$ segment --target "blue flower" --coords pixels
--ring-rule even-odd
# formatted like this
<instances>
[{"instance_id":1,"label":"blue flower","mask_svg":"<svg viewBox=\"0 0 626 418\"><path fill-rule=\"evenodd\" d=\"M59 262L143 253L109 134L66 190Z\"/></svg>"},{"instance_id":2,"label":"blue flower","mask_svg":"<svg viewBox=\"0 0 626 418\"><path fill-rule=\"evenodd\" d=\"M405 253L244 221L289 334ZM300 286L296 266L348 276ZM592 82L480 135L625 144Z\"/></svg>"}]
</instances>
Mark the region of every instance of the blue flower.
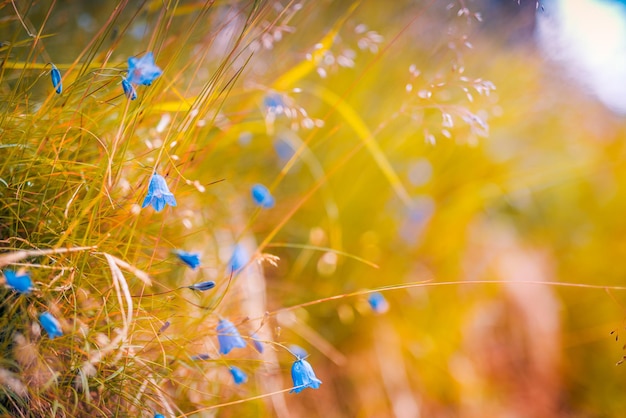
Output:
<instances>
[{"instance_id":1,"label":"blue flower","mask_svg":"<svg viewBox=\"0 0 626 418\"><path fill-rule=\"evenodd\" d=\"M32 282L30 276L26 273L18 274L10 270L5 270L4 273L7 285L20 293L29 293L32 288Z\"/></svg>"},{"instance_id":2,"label":"blue flower","mask_svg":"<svg viewBox=\"0 0 626 418\"><path fill-rule=\"evenodd\" d=\"M53 86L56 90L57 95L62 93L62 87L61 76L60 72L57 67L53 64L51 64L52 69L51 70L51 78Z\"/></svg>"},{"instance_id":3,"label":"blue flower","mask_svg":"<svg viewBox=\"0 0 626 418\"><path fill-rule=\"evenodd\" d=\"M200 262L199 253L195 253L187 252L183 250L175 250L174 252L178 257L178 258L186 264L193 269L195 269L201 264Z\"/></svg>"},{"instance_id":4,"label":"blue flower","mask_svg":"<svg viewBox=\"0 0 626 418\"><path fill-rule=\"evenodd\" d=\"M280 114L284 112L285 108L285 104L282 95L275 92L272 92L267 94L264 98L263 103L266 108L268 112L271 112L275 114Z\"/></svg>"},{"instance_id":5,"label":"blue flower","mask_svg":"<svg viewBox=\"0 0 626 418\"><path fill-rule=\"evenodd\" d=\"M193 290L204 291L209 290L215 287L216 283L213 281L206 281L198 283L188 286L188 288Z\"/></svg>"},{"instance_id":6,"label":"blue flower","mask_svg":"<svg viewBox=\"0 0 626 418\"><path fill-rule=\"evenodd\" d=\"M235 366L230 366L230 372L234 380L235 384L239 385L247 382L248 378L247 374L242 370L239 368Z\"/></svg>"},{"instance_id":7,"label":"blue flower","mask_svg":"<svg viewBox=\"0 0 626 418\"><path fill-rule=\"evenodd\" d=\"M44 312L39 316L39 320L42 326L48 334L51 339L62 336L63 334L60 324L56 318L52 314L48 312Z\"/></svg>"},{"instance_id":8,"label":"blue flower","mask_svg":"<svg viewBox=\"0 0 626 418\"><path fill-rule=\"evenodd\" d=\"M158 77L162 74L162 70L154 64L154 57L152 51L140 58L130 57L128 60L128 73L127 78L130 83L140 85L138 84L149 86Z\"/></svg>"},{"instance_id":9,"label":"blue flower","mask_svg":"<svg viewBox=\"0 0 626 418\"><path fill-rule=\"evenodd\" d=\"M166 417L162 414L158 413L156 413L153 418L164 418Z\"/></svg>"},{"instance_id":10,"label":"blue flower","mask_svg":"<svg viewBox=\"0 0 626 418\"><path fill-rule=\"evenodd\" d=\"M260 184L255 184L251 189L251 193L254 203L259 206L263 208L272 208L274 205L274 199L269 190L264 185Z\"/></svg>"},{"instance_id":11,"label":"blue flower","mask_svg":"<svg viewBox=\"0 0 626 418\"><path fill-rule=\"evenodd\" d=\"M233 271L239 270L245 267L249 261L249 257L247 252L243 246L238 243L234 248L230 263Z\"/></svg>"},{"instance_id":12,"label":"blue flower","mask_svg":"<svg viewBox=\"0 0 626 418\"><path fill-rule=\"evenodd\" d=\"M259 353L263 353L264 349L262 342L259 339L257 334L255 333L254 332L251 336L253 345L255 348Z\"/></svg>"},{"instance_id":13,"label":"blue flower","mask_svg":"<svg viewBox=\"0 0 626 418\"><path fill-rule=\"evenodd\" d=\"M302 347L295 344L291 344L288 348L291 353L292 354L297 358L299 359L306 358L308 355L307 351L303 348Z\"/></svg>"},{"instance_id":14,"label":"blue flower","mask_svg":"<svg viewBox=\"0 0 626 418\"><path fill-rule=\"evenodd\" d=\"M311 365L305 359L299 359L293 363L291 372L294 388L290 392L298 393L308 387L315 389L318 389L322 382L316 377Z\"/></svg>"},{"instance_id":15,"label":"blue flower","mask_svg":"<svg viewBox=\"0 0 626 418\"><path fill-rule=\"evenodd\" d=\"M165 331L169 328L171 324L169 320L167 321L165 321L165 322L161 327L158 332L159 334Z\"/></svg>"},{"instance_id":16,"label":"blue flower","mask_svg":"<svg viewBox=\"0 0 626 418\"><path fill-rule=\"evenodd\" d=\"M133 100L137 99L137 94L135 89L133 85L125 78L123 78L122 81L122 85L124 92L124 93L128 99Z\"/></svg>"},{"instance_id":17,"label":"blue flower","mask_svg":"<svg viewBox=\"0 0 626 418\"><path fill-rule=\"evenodd\" d=\"M389 308L389 305L383 294L379 293L380 292L376 292L370 294L368 298L368 302L372 310L376 313L381 314L387 312Z\"/></svg>"},{"instance_id":18,"label":"blue flower","mask_svg":"<svg viewBox=\"0 0 626 418\"><path fill-rule=\"evenodd\" d=\"M144 208L149 205L152 205L155 210L159 212L168 204L174 207L177 205L176 199L169 189L164 179L161 175L154 173L150 181L147 195L143 201L142 208Z\"/></svg>"},{"instance_id":19,"label":"blue flower","mask_svg":"<svg viewBox=\"0 0 626 418\"><path fill-rule=\"evenodd\" d=\"M220 353L225 355L229 353L232 349L237 348L242 348L246 347L246 343L242 338L233 323L228 320L224 319L220 319L217 328L219 347L220 345Z\"/></svg>"},{"instance_id":20,"label":"blue flower","mask_svg":"<svg viewBox=\"0 0 626 418\"><path fill-rule=\"evenodd\" d=\"M291 159L295 153L295 152L288 140L278 137L273 143L274 148L276 153L281 161L285 162Z\"/></svg>"}]
</instances>

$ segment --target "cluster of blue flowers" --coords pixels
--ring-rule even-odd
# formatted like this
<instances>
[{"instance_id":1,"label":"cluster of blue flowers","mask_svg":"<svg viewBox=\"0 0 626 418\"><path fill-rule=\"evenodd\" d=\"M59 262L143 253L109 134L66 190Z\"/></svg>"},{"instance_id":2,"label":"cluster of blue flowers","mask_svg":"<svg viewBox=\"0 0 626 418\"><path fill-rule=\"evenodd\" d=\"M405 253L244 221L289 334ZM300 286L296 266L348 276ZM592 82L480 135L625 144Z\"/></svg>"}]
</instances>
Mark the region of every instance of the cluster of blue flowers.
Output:
<instances>
[{"instance_id":1,"label":"cluster of blue flowers","mask_svg":"<svg viewBox=\"0 0 626 418\"><path fill-rule=\"evenodd\" d=\"M154 80L162 74L162 70L155 64L153 53L149 52L140 58L132 57L128 59L128 70L121 83L125 96L130 100L135 100L137 96L136 86L150 86ZM152 206L156 212L161 212L166 206L177 207L176 197L170 190L164 177L155 171L150 178L147 193L142 203L141 208ZM292 351L296 359L292 366L291 373L294 387L291 391L297 393L308 387L317 389L322 382L316 377L311 365L305 359L307 353L303 349ZM227 355L234 349L247 347L246 343L233 323L226 319L220 319L216 328L220 355ZM275 200L268 188L261 184L254 184L250 190L252 202L262 209L272 209L275 205ZM27 274L17 274L8 270L4 273L8 286L20 293L30 293L33 284ZM51 313L45 312L39 316L40 323L47 332L51 339L64 335L59 322ZM235 245L230 262L230 266L233 272L241 271L249 262L250 257L241 245ZM182 263L194 270L201 266L200 254L177 249L174 253ZM229 371L236 385L247 383L248 377L243 370L235 366L229 365ZM56 93L61 94L63 89L61 75L57 67L52 64L51 77ZM215 287L215 281L204 281L185 287L197 291L206 291ZM263 344L254 332L250 337L253 346L261 354L264 349ZM276 113L280 111L279 103L274 100L268 99L267 107L272 107ZM192 360L209 360L208 354L200 354L191 357ZM162 418L162 414L156 413L153 418Z\"/></svg>"},{"instance_id":2,"label":"cluster of blue flowers","mask_svg":"<svg viewBox=\"0 0 626 418\"><path fill-rule=\"evenodd\" d=\"M128 59L128 70L127 77L122 79L122 87L127 98L131 100L136 100L137 94L134 85L141 85L150 86L154 80L162 74L162 70L155 64L153 53L150 52L140 58L132 57Z\"/></svg>"},{"instance_id":3,"label":"cluster of blue flowers","mask_svg":"<svg viewBox=\"0 0 626 418\"><path fill-rule=\"evenodd\" d=\"M29 274L25 272L16 272L9 270L4 270L3 273L7 286L13 290L21 294L29 294L33 289L32 281ZM59 321L49 312L45 312L39 315L39 319L40 323L51 339L62 336L63 332Z\"/></svg>"},{"instance_id":4,"label":"cluster of blue flowers","mask_svg":"<svg viewBox=\"0 0 626 418\"><path fill-rule=\"evenodd\" d=\"M307 354L305 350L294 345L291 351L296 357L296 361L292 364L291 374L294 387L290 392L298 393L307 387L315 389L318 389L322 382L316 376L310 363L305 360ZM233 323L226 319L220 319L217 327L219 350L221 354L226 355L231 352L234 348L246 348L246 343ZM247 382L247 375L240 369L230 365L230 371L236 384L241 384ZM259 352L263 352L263 346L256 334L252 334L251 338L254 346Z\"/></svg>"},{"instance_id":5,"label":"cluster of blue flowers","mask_svg":"<svg viewBox=\"0 0 626 418\"><path fill-rule=\"evenodd\" d=\"M152 52L149 52L140 58L132 57L128 58L128 68L126 77L122 77L122 86L124 93L129 100L134 100L137 98L136 85L150 86L154 80L162 74L161 68L156 65L154 61L154 56ZM51 80L57 94L61 94L63 90L61 73L55 65L51 63Z\"/></svg>"}]
</instances>

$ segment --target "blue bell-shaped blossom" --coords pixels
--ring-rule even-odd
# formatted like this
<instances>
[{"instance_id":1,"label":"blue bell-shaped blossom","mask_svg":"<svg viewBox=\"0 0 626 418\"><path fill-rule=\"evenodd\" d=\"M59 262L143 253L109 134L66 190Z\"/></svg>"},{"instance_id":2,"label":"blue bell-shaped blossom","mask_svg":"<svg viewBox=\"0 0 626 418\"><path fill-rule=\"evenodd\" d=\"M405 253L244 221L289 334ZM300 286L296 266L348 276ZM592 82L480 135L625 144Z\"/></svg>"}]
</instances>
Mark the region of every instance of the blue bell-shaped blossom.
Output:
<instances>
[{"instance_id":1,"label":"blue bell-shaped blossom","mask_svg":"<svg viewBox=\"0 0 626 418\"><path fill-rule=\"evenodd\" d=\"M242 370L239 368L235 366L230 366L230 372L234 380L235 384L239 385L247 382L248 378L247 374Z\"/></svg>"},{"instance_id":2,"label":"blue bell-shaped blossom","mask_svg":"<svg viewBox=\"0 0 626 418\"><path fill-rule=\"evenodd\" d=\"M58 69L54 64L51 64L51 80L57 94L61 94L62 92L62 83L60 71Z\"/></svg>"},{"instance_id":3,"label":"blue bell-shaped blossom","mask_svg":"<svg viewBox=\"0 0 626 418\"><path fill-rule=\"evenodd\" d=\"M261 341L256 333L253 333L251 336L253 346L259 353L263 353L264 349L264 347L262 341Z\"/></svg>"},{"instance_id":4,"label":"blue bell-shaped blossom","mask_svg":"<svg viewBox=\"0 0 626 418\"><path fill-rule=\"evenodd\" d=\"M246 343L242 338L233 323L228 320L224 319L220 319L217 328L219 347L220 345L220 353L225 355L229 353L232 349L237 348L242 348L246 347Z\"/></svg>"},{"instance_id":5,"label":"blue bell-shaped blossom","mask_svg":"<svg viewBox=\"0 0 626 418\"><path fill-rule=\"evenodd\" d=\"M237 244L234 248L230 263L233 271L237 271L241 269L246 266L249 261L249 256L245 248L241 244Z\"/></svg>"},{"instance_id":6,"label":"blue bell-shaped blossom","mask_svg":"<svg viewBox=\"0 0 626 418\"><path fill-rule=\"evenodd\" d=\"M201 291L204 291L209 290L215 287L216 283L213 281L206 281L197 283L194 284L186 287L193 290Z\"/></svg>"},{"instance_id":7,"label":"blue bell-shaped blossom","mask_svg":"<svg viewBox=\"0 0 626 418\"><path fill-rule=\"evenodd\" d=\"M122 85L124 93L128 99L133 100L137 99L137 94L135 89L133 85L125 78L123 78L122 81Z\"/></svg>"},{"instance_id":8,"label":"blue bell-shaped blossom","mask_svg":"<svg viewBox=\"0 0 626 418\"><path fill-rule=\"evenodd\" d=\"M387 312L389 309L389 305L386 299L381 292L376 292L370 294L368 298L368 302L371 308L375 313L380 314Z\"/></svg>"},{"instance_id":9,"label":"blue bell-shaped blossom","mask_svg":"<svg viewBox=\"0 0 626 418\"><path fill-rule=\"evenodd\" d=\"M199 256L199 253L195 253L187 252L183 250L175 250L174 252L178 257L182 261L191 268L195 269L201 264Z\"/></svg>"},{"instance_id":10,"label":"blue bell-shaped blossom","mask_svg":"<svg viewBox=\"0 0 626 418\"><path fill-rule=\"evenodd\" d=\"M151 204L158 213L164 208L166 204L175 207L177 204L175 197L170 191L164 179L161 175L154 173L149 184L148 192L143 202L142 209Z\"/></svg>"},{"instance_id":11,"label":"blue bell-shaped blossom","mask_svg":"<svg viewBox=\"0 0 626 418\"><path fill-rule=\"evenodd\" d=\"M274 199L267 187L261 184L255 184L251 189L252 198L255 204L260 207L268 209L273 207L275 203Z\"/></svg>"},{"instance_id":12,"label":"blue bell-shaped blossom","mask_svg":"<svg viewBox=\"0 0 626 418\"><path fill-rule=\"evenodd\" d=\"M308 387L315 389L318 389L322 382L316 377L311 365L304 359L299 359L293 363L291 372L294 388L290 392L298 393Z\"/></svg>"},{"instance_id":13,"label":"blue bell-shaped blossom","mask_svg":"<svg viewBox=\"0 0 626 418\"><path fill-rule=\"evenodd\" d=\"M58 321L52 314L48 312L44 312L39 316L39 320L41 324L44 329L48 334L51 339L62 336L63 334L60 323Z\"/></svg>"},{"instance_id":14,"label":"blue bell-shaped blossom","mask_svg":"<svg viewBox=\"0 0 626 418\"><path fill-rule=\"evenodd\" d=\"M149 52L140 58L130 57L128 60L128 73L126 78L130 83L149 86L154 80L162 74L162 70L157 66L155 65L153 53Z\"/></svg>"},{"instance_id":15,"label":"blue bell-shaped blossom","mask_svg":"<svg viewBox=\"0 0 626 418\"><path fill-rule=\"evenodd\" d=\"M10 270L6 270L3 272L8 286L13 289L20 293L30 293L32 286L32 282L30 277L27 273L23 273L19 274L14 272Z\"/></svg>"}]
</instances>

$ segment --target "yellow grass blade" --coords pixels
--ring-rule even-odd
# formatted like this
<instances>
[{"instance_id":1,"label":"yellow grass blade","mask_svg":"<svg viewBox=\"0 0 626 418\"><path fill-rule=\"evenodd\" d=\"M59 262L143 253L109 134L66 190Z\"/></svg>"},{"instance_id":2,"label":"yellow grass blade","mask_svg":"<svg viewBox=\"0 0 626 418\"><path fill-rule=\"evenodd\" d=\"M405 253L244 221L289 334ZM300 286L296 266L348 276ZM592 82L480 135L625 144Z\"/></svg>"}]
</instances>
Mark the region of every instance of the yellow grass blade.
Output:
<instances>
[{"instance_id":1,"label":"yellow grass blade","mask_svg":"<svg viewBox=\"0 0 626 418\"><path fill-rule=\"evenodd\" d=\"M312 87L311 92L316 95L337 111L356 133L374 159L377 164L394 189L399 198L408 206L412 205L410 196L379 145L375 140L373 135L365 123L355 110L343 100L340 96L316 83L316 85Z\"/></svg>"}]
</instances>

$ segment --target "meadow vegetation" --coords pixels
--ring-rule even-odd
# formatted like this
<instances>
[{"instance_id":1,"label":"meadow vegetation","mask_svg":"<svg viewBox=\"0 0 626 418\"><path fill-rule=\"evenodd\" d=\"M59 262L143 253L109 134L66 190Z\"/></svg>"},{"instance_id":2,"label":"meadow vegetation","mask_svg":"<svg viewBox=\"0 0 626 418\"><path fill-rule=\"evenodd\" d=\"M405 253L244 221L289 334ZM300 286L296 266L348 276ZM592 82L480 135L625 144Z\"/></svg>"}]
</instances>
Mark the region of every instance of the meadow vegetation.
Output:
<instances>
[{"instance_id":1,"label":"meadow vegetation","mask_svg":"<svg viewBox=\"0 0 626 418\"><path fill-rule=\"evenodd\" d=\"M0 308L0 413L12 417L139 416L290 416L359 417L617 416L625 407L623 369L615 365L622 357L624 274L619 262L626 255L623 190L626 184L624 122L580 91L540 56L530 38L487 12L485 1L172 1L93 2L11 1L0 3L0 265L4 278Z\"/></svg>"}]
</instances>

